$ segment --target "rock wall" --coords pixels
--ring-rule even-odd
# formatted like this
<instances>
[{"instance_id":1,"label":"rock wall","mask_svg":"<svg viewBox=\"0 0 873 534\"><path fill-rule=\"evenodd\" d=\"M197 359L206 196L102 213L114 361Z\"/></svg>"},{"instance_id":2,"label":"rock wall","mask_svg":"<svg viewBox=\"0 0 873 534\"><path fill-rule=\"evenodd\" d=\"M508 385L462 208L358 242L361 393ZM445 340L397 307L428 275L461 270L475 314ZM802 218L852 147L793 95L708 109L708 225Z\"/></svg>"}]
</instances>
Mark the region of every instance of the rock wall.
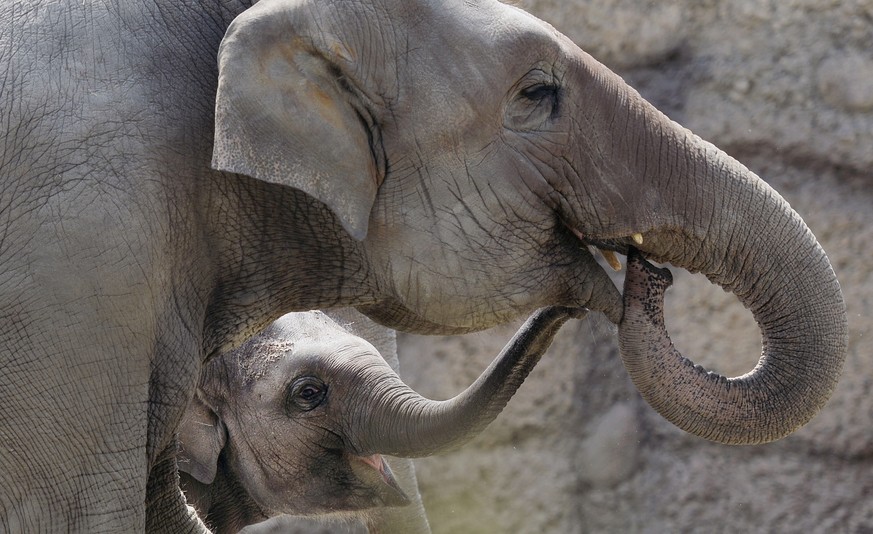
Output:
<instances>
[{"instance_id":1,"label":"rock wall","mask_svg":"<svg viewBox=\"0 0 873 534\"><path fill-rule=\"evenodd\" d=\"M784 440L764 446L728 447L693 438L664 421L641 400L620 363L613 327L599 316L570 323L503 413L479 438L456 453L416 461L420 484L433 532L458 534L632 532L873 532L873 277L868 248L873 235L873 0L522 0L518 4L551 23L619 74L669 116L732 154L774 186L800 212L828 252L843 286L849 312L850 348L844 376L829 406L806 427ZM668 295L667 325L679 350L709 368L733 376L750 370L760 353L760 336L752 318L733 297L701 278L675 269L676 283ZM483 370L513 333L517 324L465 337L398 336L402 374L413 387L434 398L447 398L462 390Z\"/></svg>"},{"instance_id":2,"label":"rock wall","mask_svg":"<svg viewBox=\"0 0 873 534\"><path fill-rule=\"evenodd\" d=\"M828 252L844 290L849 313L850 347L844 376L830 404L808 426L784 440L764 446L726 447L689 436L663 420L640 399L619 361L613 327L598 317L566 325L555 344L504 412L480 438L456 453L417 461L420 484L434 533L741 532L873 532L873 275L867 246L873 235L873 1L799 0L664 0L527 0L519 4L552 24L622 76L668 115L738 158L777 189L805 219ZM674 269L676 283L668 295L668 327L679 350L707 367L732 376L749 371L760 353L760 336L752 318L733 297L700 277ZM471 336L439 338L399 335L401 371L414 388L435 397L449 397L468 385L513 334L514 325Z\"/></svg>"}]
</instances>

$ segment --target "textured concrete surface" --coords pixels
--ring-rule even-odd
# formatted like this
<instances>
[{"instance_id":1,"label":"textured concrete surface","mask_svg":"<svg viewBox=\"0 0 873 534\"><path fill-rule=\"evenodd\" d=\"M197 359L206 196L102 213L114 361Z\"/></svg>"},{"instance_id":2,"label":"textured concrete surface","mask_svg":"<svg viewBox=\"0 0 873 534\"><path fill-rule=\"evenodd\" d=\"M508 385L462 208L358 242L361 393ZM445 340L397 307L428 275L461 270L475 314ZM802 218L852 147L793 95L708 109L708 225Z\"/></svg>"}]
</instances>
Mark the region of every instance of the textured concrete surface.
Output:
<instances>
[{"instance_id":1,"label":"textured concrete surface","mask_svg":"<svg viewBox=\"0 0 873 534\"><path fill-rule=\"evenodd\" d=\"M503 413L479 438L458 452L416 461L422 492L434 533L741 532L873 532L873 278L869 248L873 233L873 0L662 0L527 0L516 2L551 23L622 76L669 116L732 154L774 186L805 219L828 252L843 287L849 312L850 348L844 376L829 406L806 427L782 441L757 447L726 447L689 436L663 420L639 398L619 360L613 327L599 316L567 324L546 356ZM750 370L760 353L760 336L752 318L733 297L699 277L674 269L676 283L668 294L667 325L678 348L695 361L729 376ZM445 399L466 387L510 338L517 324L465 337L429 338L400 334L401 375L423 394Z\"/></svg>"}]
</instances>

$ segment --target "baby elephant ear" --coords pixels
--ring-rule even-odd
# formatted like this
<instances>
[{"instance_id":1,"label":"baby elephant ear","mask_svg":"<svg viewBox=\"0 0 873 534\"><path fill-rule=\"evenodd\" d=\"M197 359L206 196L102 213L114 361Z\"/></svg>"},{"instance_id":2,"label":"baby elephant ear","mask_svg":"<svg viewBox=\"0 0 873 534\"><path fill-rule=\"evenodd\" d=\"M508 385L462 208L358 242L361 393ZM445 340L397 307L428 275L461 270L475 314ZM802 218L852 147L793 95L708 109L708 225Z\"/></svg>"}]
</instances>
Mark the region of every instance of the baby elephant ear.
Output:
<instances>
[{"instance_id":1,"label":"baby elephant ear","mask_svg":"<svg viewBox=\"0 0 873 534\"><path fill-rule=\"evenodd\" d=\"M307 28L317 26L286 1L262 0L236 18L227 31L218 53L219 75L215 115L215 138L212 165L215 169L243 174L269 182L298 188L326 205L355 239L362 240L366 237L370 212L381 180L375 152L371 144L374 134L368 114L337 63L346 50L339 40L315 29L310 36ZM327 51L315 41L330 43Z\"/></svg>"},{"instance_id":2,"label":"baby elephant ear","mask_svg":"<svg viewBox=\"0 0 873 534\"><path fill-rule=\"evenodd\" d=\"M188 408L179 431L179 452L177 456L177 461L179 470L187 473L203 484L211 484L216 476L218 458L226 442L226 430L224 425L216 414L195 395Z\"/></svg>"}]
</instances>

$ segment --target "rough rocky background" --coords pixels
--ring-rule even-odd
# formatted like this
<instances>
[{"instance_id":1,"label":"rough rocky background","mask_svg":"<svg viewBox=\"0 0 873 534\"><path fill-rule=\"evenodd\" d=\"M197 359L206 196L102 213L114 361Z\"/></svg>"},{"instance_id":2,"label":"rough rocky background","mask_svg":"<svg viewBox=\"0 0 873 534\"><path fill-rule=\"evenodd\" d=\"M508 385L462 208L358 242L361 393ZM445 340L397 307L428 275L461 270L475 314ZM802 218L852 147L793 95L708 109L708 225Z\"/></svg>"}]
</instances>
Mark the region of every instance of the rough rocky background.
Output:
<instances>
[{"instance_id":1,"label":"rough rocky background","mask_svg":"<svg viewBox=\"0 0 873 534\"><path fill-rule=\"evenodd\" d=\"M726 447L691 437L660 418L637 395L619 360L613 328L599 316L568 324L542 362L503 413L482 436L458 452L417 462L420 484L434 533L740 532L873 532L873 279L870 262L873 239L873 0L522 0L518 4L551 23L623 77L672 118L736 157L774 186L800 212L828 252L843 286L849 312L850 348L844 376L832 401L810 425L781 442L755 447ZM733 376L750 370L760 352L760 336L752 319L734 298L698 276L675 270L676 284L668 294L668 327L679 350L709 368ZM465 337L427 338L399 335L401 372L414 388L435 398L448 398L466 387L510 338L517 325Z\"/></svg>"}]
</instances>

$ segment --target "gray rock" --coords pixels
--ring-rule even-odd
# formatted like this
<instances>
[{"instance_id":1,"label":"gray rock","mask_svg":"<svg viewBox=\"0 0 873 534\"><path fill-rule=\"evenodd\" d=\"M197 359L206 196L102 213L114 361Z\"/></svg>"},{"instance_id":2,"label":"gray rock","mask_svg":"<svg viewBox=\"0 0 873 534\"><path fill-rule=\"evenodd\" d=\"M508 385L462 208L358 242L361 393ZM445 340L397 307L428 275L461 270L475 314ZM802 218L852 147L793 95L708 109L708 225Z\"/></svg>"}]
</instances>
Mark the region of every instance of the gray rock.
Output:
<instances>
[{"instance_id":1,"label":"gray rock","mask_svg":"<svg viewBox=\"0 0 873 534\"><path fill-rule=\"evenodd\" d=\"M824 100L833 106L849 111L868 111L873 110L873 58L869 50L867 54L856 52L845 52L826 58L820 65L818 71L818 88Z\"/></svg>"}]
</instances>

